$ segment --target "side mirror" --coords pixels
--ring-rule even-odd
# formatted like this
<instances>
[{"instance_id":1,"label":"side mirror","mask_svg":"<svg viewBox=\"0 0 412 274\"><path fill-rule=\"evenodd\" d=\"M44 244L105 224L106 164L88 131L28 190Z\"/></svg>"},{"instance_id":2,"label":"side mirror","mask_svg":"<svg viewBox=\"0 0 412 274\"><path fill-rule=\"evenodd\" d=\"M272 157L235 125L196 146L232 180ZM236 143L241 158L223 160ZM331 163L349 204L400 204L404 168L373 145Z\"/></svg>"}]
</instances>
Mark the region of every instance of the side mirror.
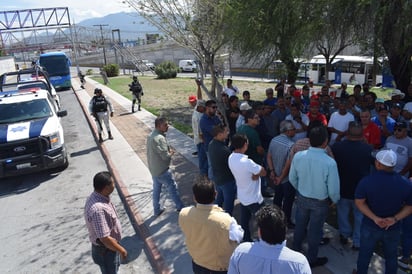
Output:
<instances>
[{"instance_id":1,"label":"side mirror","mask_svg":"<svg viewBox=\"0 0 412 274\"><path fill-rule=\"evenodd\" d=\"M67 116L67 110L61 110L57 112L57 116L59 117L62 117Z\"/></svg>"}]
</instances>

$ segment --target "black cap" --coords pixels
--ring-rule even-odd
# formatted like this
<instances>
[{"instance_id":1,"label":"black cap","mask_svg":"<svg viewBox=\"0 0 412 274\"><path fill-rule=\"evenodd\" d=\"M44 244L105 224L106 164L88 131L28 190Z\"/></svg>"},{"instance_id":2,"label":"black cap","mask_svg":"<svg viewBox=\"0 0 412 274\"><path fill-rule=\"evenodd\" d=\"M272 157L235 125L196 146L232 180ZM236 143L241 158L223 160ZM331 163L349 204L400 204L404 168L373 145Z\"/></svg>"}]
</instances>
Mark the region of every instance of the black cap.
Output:
<instances>
[{"instance_id":1,"label":"black cap","mask_svg":"<svg viewBox=\"0 0 412 274\"><path fill-rule=\"evenodd\" d=\"M397 108L402 109L402 106L398 103L394 103L396 104L392 104L392 108Z\"/></svg>"},{"instance_id":2,"label":"black cap","mask_svg":"<svg viewBox=\"0 0 412 274\"><path fill-rule=\"evenodd\" d=\"M94 94L101 93L102 93L102 90L99 88L95 88L94 93Z\"/></svg>"},{"instance_id":3,"label":"black cap","mask_svg":"<svg viewBox=\"0 0 412 274\"><path fill-rule=\"evenodd\" d=\"M393 127L396 128L407 128L407 126L406 122L396 122L395 126Z\"/></svg>"}]
</instances>

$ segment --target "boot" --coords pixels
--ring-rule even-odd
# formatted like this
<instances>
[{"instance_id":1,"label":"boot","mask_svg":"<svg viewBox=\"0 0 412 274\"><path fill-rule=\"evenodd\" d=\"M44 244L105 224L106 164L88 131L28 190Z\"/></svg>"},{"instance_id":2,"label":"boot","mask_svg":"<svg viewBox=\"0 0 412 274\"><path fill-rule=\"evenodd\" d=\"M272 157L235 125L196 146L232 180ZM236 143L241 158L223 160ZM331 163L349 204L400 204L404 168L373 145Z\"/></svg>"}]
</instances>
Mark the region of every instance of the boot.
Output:
<instances>
[{"instance_id":1,"label":"boot","mask_svg":"<svg viewBox=\"0 0 412 274\"><path fill-rule=\"evenodd\" d=\"M109 131L108 133L108 137L111 141L112 140L114 139L111 133L111 131Z\"/></svg>"},{"instance_id":2,"label":"boot","mask_svg":"<svg viewBox=\"0 0 412 274\"><path fill-rule=\"evenodd\" d=\"M139 103L138 107L138 111L141 111L141 108Z\"/></svg>"},{"instance_id":3,"label":"boot","mask_svg":"<svg viewBox=\"0 0 412 274\"><path fill-rule=\"evenodd\" d=\"M101 133L99 133L99 142L102 143L103 141Z\"/></svg>"}]
</instances>

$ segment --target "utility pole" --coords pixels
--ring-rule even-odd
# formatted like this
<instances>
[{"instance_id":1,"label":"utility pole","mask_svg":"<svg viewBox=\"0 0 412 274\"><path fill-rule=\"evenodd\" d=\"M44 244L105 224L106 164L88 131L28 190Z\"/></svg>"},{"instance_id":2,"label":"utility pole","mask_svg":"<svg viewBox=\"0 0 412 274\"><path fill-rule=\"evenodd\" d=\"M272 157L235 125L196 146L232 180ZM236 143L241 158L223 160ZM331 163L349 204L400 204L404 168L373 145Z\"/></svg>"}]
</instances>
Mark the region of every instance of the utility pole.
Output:
<instances>
[{"instance_id":1,"label":"utility pole","mask_svg":"<svg viewBox=\"0 0 412 274\"><path fill-rule=\"evenodd\" d=\"M99 25L92 25L95 26L101 27L100 28L102 43L103 51L104 61L104 65L107 65L106 53L104 40L103 31L103 26L109 26L106 24L97 24Z\"/></svg>"}]
</instances>

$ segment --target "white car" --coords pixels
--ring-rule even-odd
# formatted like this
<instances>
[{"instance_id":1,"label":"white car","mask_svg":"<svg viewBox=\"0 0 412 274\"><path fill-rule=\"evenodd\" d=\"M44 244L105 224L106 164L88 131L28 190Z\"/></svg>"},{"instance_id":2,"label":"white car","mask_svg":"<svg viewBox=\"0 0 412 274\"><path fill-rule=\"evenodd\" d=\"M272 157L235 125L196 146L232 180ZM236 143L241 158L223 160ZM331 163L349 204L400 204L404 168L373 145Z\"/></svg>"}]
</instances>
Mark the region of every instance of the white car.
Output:
<instances>
[{"instance_id":1,"label":"white car","mask_svg":"<svg viewBox=\"0 0 412 274\"><path fill-rule=\"evenodd\" d=\"M39 89L37 90L20 90L0 92L0 178L19 175L47 169L60 167L64 168L68 166L68 158L64 140L63 129L59 118L67 115L67 111L59 109L54 99L47 90Z\"/></svg>"}]
</instances>

